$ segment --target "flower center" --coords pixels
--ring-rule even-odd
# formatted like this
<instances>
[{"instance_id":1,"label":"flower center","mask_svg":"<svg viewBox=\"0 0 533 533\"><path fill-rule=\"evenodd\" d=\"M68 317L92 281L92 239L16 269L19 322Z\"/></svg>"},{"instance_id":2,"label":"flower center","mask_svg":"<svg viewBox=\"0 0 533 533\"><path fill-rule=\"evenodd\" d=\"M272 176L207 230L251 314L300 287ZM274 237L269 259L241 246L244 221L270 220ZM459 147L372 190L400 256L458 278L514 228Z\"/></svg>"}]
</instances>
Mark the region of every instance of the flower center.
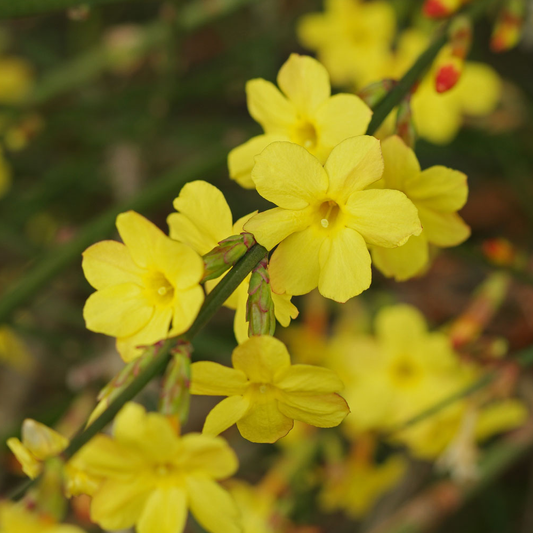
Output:
<instances>
[{"instance_id":1,"label":"flower center","mask_svg":"<svg viewBox=\"0 0 533 533\"><path fill-rule=\"evenodd\" d=\"M274 399L275 399L277 390L275 386L267 383L251 383L248 390L249 394L253 397L253 401L257 403L266 403Z\"/></svg>"},{"instance_id":2,"label":"flower center","mask_svg":"<svg viewBox=\"0 0 533 533\"><path fill-rule=\"evenodd\" d=\"M162 272L150 272L145 278L145 283L146 295L152 305L161 306L167 306L172 303L174 296L174 288Z\"/></svg>"},{"instance_id":3,"label":"flower center","mask_svg":"<svg viewBox=\"0 0 533 533\"><path fill-rule=\"evenodd\" d=\"M392 379L398 386L410 386L417 382L421 376L420 375L420 369L408 356L402 356L392 364L392 366L390 370Z\"/></svg>"},{"instance_id":4,"label":"flower center","mask_svg":"<svg viewBox=\"0 0 533 533\"><path fill-rule=\"evenodd\" d=\"M319 208L320 223L323 228L328 228L333 225L334 225L339 215L340 209L337 203L331 200L329 200L322 203Z\"/></svg>"},{"instance_id":5,"label":"flower center","mask_svg":"<svg viewBox=\"0 0 533 533\"><path fill-rule=\"evenodd\" d=\"M316 130L314 126L311 122L307 121L302 121L295 129L293 137L294 142L300 145L309 150L313 150L316 146L317 142L317 134Z\"/></svg>"}]
</instances>

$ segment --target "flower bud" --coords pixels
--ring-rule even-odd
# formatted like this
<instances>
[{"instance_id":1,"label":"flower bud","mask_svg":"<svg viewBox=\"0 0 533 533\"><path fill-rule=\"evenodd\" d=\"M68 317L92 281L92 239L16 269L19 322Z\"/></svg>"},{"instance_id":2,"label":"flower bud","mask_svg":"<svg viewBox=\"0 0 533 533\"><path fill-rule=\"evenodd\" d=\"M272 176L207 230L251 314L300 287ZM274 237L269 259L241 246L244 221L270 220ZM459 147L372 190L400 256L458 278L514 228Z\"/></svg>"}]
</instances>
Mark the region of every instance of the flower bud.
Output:
<instances>
[{"instance_id":1,"label":"flower bud","mask_svg":"<svg viewBox=\"0 0 533 533\"><path fill-rule=\"evenodd\" d=\"M452 14L461 7L461 0L426 0L423 7L423 12L426 17L431 18L442 18L447 17Z\"/></svg>"},{"instance_id":2,"label":"flower bud","mask_svg":"<svg viewBox=\"0 0 533 533\"><path fill-rule=\"evenodd\" d=\"M203 256L205 268L205 273L202 282L217 278L232 267L256 242L253 236L249 233L244 232L239 235L232 236L224 240L219 242L218 246Z\"/></svg>"},{"instance_id":3,"label":"flower bud","mask_svg":"<svg viewBox=\"0 0 533 533\"><path fill-rule=\"evenodd\" d=\"M181 342L174 351L172 359L168 365L164 376L160 395L159 410L162 414L177 417L181 425L185 424L188 418L190 398L191 363L190 359L192 348L191 344L187 342Z\"/></svg>"},{"instance_id":4,"label":"flower bud","mask_svg":"<svg viewBox=\"0 0 533 533\"><path fill-rule=\"evenodd\" d=\"M272 299L269 274L267 269L268 263L265 257L253 271L251 276L248 290L247 311L246 318L249 323L249 336L258 335L273 335L275 331L276 322L274 310L274 304Z\"/></svg>"},{"instance_id":5,"label":"flower bud","mask_svg":"<svg viewBox=\"0 0 533 533\"><path fill-rule=\"evenodd\" d=\"M396 122L396 133L405 143L409 147L413 148L416 142L416 131L413 122L411 104L411 98L410 95L402 101L398 107Z\"/></svg>"},{"instance_id":6,"label":"flower bud","mask_svg":"<svg viewBox=\"0 0 533 533\"><path fill-rule=\"evenodd\" d=\"M526 5L524 0L507 0L504 5L499 14L491 38L491 49L495 52L504 52L516 46L520 39L525 16Z\"/></svg>"}]
</instances>

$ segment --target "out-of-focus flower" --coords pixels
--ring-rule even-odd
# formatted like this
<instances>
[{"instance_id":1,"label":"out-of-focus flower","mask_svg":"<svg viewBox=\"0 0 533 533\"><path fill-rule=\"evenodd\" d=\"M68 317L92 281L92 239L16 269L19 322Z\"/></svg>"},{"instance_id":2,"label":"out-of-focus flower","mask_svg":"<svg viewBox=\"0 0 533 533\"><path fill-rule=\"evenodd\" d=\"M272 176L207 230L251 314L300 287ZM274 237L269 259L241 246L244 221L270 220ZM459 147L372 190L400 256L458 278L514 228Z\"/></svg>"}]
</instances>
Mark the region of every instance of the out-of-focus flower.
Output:
<instances>
[{"instance_id":1,"label":"out-of-focus flower","mask_svg":"<svg viewBox=\"0 0 533 533\"><path fill-rule=\"evenodd\" d=\"M328 73L322 65L311 57L292 54L279 72L277 81L282 93L271 83L263 79L250 80L246 85L249 113L263 128L266 134L255 137L230 152L228 159L230 177L246 188L255 188L251 176L255 156L261 153L266 146L275 141L291 141L304 147L324 163L333 148L347 138L364 134L371 118L371 110L360 98L352 94L339 94L332 96Z\"/></svg>"},{"instance_id":2,"label":"out-of-focus flower","mask_svg":"<svg viewBox=\"0 0 533 533\"><path fill-rule=\"evenodd\" d=\"M188 507L201 525L211 533L237 533L241 531L238 512L232 497L216 482L234 474L238 466L237 457L223 438L192 433L179 437L169 418L157 413L147 413L142 406L129 402L118 414L114 426L113 437L98 435L74 456L89 474L101 478L102 482L93 495L91 507L91 519L105 529L114 530L130 528L135 525L138 533L179 533L184 530Z\"/></svg>"},{"instance_id":3,"label":"out-of-focus flower","mask_svg":"<svg viewBox=\"0 0 533 533\"><path fill-rule=\"evenodd\" d=\"M314 426L327 428L338 426L350 411L344 399L336 393L342 389L342 382L334 372L328 369L307 365L292 365L286 348L282 342L270 336L254 336L236 348L232 355L233 369L213 362L203 361L192 364L191 394L229 396L213 409L207 417L203 430L205 434L217 435L236 423L241 435L252 442L274 442L283 437L292 429L295 419Z\"/></svg>"},{"instance_id":4,"label":"out-of-focus flower","mask_svg":"<svg viewBox=\"0 0 533 533\"><path fill-rule=\"evenodd\" d=\"M396 135L381 142L384 161L384 171L382 180L374 185L402 191L416 205L423 230L420 235L410 237L405 245L392 249L372 247L372 258L376 267L386 275L402 281L414 276L425 268L429 261L429 244L439 247L448 247L455 246L465 241L470 236L470 229L456 212L465 205L468 194L467 178L463 173L441 166L435 166L422 171L414 151L410 148Z\"/></svg>"},{"instance_id":5,"label":"out-of-focus flower","mask_svg":"<svg viewBox=\"0 0 533 533\"><path fill-rule=\"evenodd\" d=\"M491 49L495 52L503 52L508 50L517 45L521 37L526 13L526 0L507 0L503 4L497 19L491 38Z\"/></svg>"},{"instance_id":6,"label":"out-of-focus flower","mask_svg":"<svg viewBox=\"0 0 533 533\"><path fill-rule=\"evenodd\" d=\"M0 103L9 105L21 103L29 94L33 85L33 70L28 62L22 59L14 57L5 56L0 58Z\"/></svg>"},{"instance_id":7,"label":"out-of-focus flower","mask_svg":"<svg viewBox=\"0 0 533 533\"><path fill-rule=\"evenodd\" d=\"M363 190L382 177L383 163L379 142L371 136L360 136L345 140L332 151L324 166L303 148L293 143L277 142L270 145L257 157L252 176L259 194L279 207L255 215L245 225L245 229L253 234L257 241L269 250L279 244L271 257L269 269L273 291L280 294L304 295L317 287L323 296L343 303L369 288L371 280L371 263L368 245L394 247L403 245L411 235L420 235L421 227L414 205L399 190Z\"/></svg>"},{"instance_id":8,"label":"out-of-focus flower","mask_svg":"<svg viewBox=\"0 0 533 533\"><path fill-rule=\"evenodd\" d=\"M184 186L180 193L179 197L174 200L174 206L178 213L171 214L168 218L170 237L189 246L201 255L205 255L221 241L233 235L237 235L243 231L243 226L255 213L251 213L241 218L234 223L231 211L221 191L212 185L204 181L195 181ZM250 277L249 275L224 304L231 309L235 309L234 332L239 343L244 342L248 337L248 323L246 319L246 306ZM296 318L298 311L291 301L291 296L287 294L280 295L272 293L275 310L276 318L285 328L289 325L291 318ZM206 282L206 286L209 291L220 281L219 279Z\"/></svg>"},{"instance_id":9,"label":"out-of-focus flower","mask_svg":"<svg viewBox=\"0 0 533 533\"><path fill-rule=\"evenodd\" d=\"M0 325L0 360L19 371L24 372L28 371L31 367L33 362L32 357L28 349L24 343L10 327L5 325Z\"/></svg>"},{"instance_id":10,"label":"out-of-focus flower","mask_svg":"<svg viewBox=\"0 0 533 533\"><path fill-rule=\"evenodd\" d=\"M395 35L396 23L394 9L388 1L378 1L367 2L360 0L326 0L324 12L304 15L299 21L297 31L300 42L309 49L317 52L318 58L326 67L335 85L352 85L359 88L386 76L390 61L390 49Z\"/></svg>"},{"instance_id":11,"label":"out-of-focus flower","mask_svg":"<svg viewBox=\"0 0 533 533\"><path fill-rule=\"evenodd\" d=\"M65 524L58 524L47 515L39 515L38 513L27 508L23 502L14 503L8 501L4 501L0 503L0 531L3 533L83 533L83 530L76 526Z\"/></svg>"},{"instance_id":12,"label":"out-of-focus flower","mask_svg":"<svg viewBox=\"0 0 533 533\"><path fill-rule=\"evenodd\" d=\"M84 307L84 317L89 330L117 337L117 349L127 363L142 354L140 346L153 344L170 336L178 335L187 330L194 320L204 300L204 293L200 283L204 269L202 258L189 247L171 239L145 218L132 211L117 216L117 227L124 244L113 241L103 241L88 248L83 255L83 270L88 281L97 291L90 296Z\"/></svg>"},{"instance_id":13,"label":"out-of-focus flower","mask_svg":"<svg viewBox=\"0 0 533 533\"><path fill-rule=\"evenodd\" d=\"M22 442L17 438L11 438L7 440L7 444L21 465L24 473L32 479L36 478L42 471L44 461L60 454L69 445L69 440L50 428L32 419L27 419L23 421L22 430Z\"/></svg>"}]
</instances>

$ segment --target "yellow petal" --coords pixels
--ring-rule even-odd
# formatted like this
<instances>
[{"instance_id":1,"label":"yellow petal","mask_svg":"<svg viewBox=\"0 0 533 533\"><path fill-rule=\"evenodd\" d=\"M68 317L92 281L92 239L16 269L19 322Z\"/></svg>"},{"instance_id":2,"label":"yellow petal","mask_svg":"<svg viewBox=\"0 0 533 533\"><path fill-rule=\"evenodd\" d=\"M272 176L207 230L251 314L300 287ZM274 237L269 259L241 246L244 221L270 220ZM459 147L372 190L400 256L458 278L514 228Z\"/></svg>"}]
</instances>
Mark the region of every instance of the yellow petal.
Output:
<instances>
[{"instance_id":1,"label":"yellow petal","mask_svg":"<svg viewBox=\"0 0 533 533\"><path fill-rule=\"evenodd\" d=\"M381 144L384 162L383 183L385 189L394 189L402 191L406 193L411 197L410 193L411 189L407 190L407 184L410 179L419 175L421 170L418 160L413 150L405 144L403 140L395 135L384 140Z\"/></svg>"},{"instance_id":2,"label":"yellow petal","mask_svg":"<svg viewBox=\"0 0 533 533\"><path fill-rule=\"evenodd\" d=\"M239 290L238 298L234 320L234 332L236 340L240 344L246 341L249 337L249 324L246 318L247 310L247 301L248 297L247 287L243 290Z\"/></svg>"},{"instance_id":3,"label":"yellow petal","mask_svg":"<svg viewBox=\"0 0 533 533\"><path fill-rule=\"evenodd\" d=\"M113 430L116 442L127 448L138 451L143 456L151 460L164 462L170 460L178 451L178 436L168 418L158 413L149 413L140 405L129 401L117 415Z\"/></svg>"},{"instance_id":4,"label":"yellow petal","mask_svg":"<svg viewBox=\"0 0 533 533\"><path fill-rule=\"evenodd\" d=\"M201 286L196 285L188 289L176 291L176 302L173 311L173 317L171 335L173 336L181 334L188 330L196 318L205 298L204 292Z\"/></svg>"},{"instance_id":5,"label":"yellow petal","mask_svg":"<svg viewBox=\"0 0 533 533\"><path fill-rule=\"evenodd\" d=\"M125 245L115 241L102 241L88 248L83 254L82 266L85 276L90 284L97 289L104 289L114 285L125 283L134 283L138 285L142 285L142 278L143 270L138 267L133 261Z\"/></svg>"},{"instance_id":6,"label":"yellow petal","mask_svg":"<svg viewBox=\"0 0 533 533\"><path fill-rule=\"evenodd\" d=\"M254 216L258 213L257 209L256 211L250 213L240 218L235 222L233 226L232 235L236 235L241 233L244 231L244 227L247 222Z\"/></svg>"},{"instance_id":7,"label":"yellow petal","mask_svg":"<svg viewBox=\"0 0 533 533\"><path fill-rule=\"evenodd\" d=\"M364 135L347 139L333 149L324 166L329 178L329 184L328 195L339 203L344 203L354 191L360 191L381 178L383 173L383 160L379 141L373 137Z\"/></svg>"},{"instance_id":8,"label":"yellow petal","mask_svg":"<svg viewBox=\"0 0 533 533\"><path fill-rule=\"evenodd\" d=\"M346 218L346 225L361 234L367 243L378 246L389 247L400 246L406 242L411 235L418 235L422 232L422 228L416 207L402 192L395 190L387 190L372 189L356 192L350 196L346 208L349 214Z\"/></svg>"},{"instance_id":9,"label":"yellow petal","mask_svg":"<svg viewBox=\"0 0 533 533\"><path fill-rule=\"evenodd\" d=\"M223 400L212 409L206 418L203 429L203 433L207 435L217 436L218 435L233 425L246 415L250 407L250 401L242 396L231 396Z\"/></svg>"},{"instance_id":10,"label":"yellow petal","mask_svg":"<svg viewBox=\"0 0 533 533\"><path fill-rule=\"evenodd\" d=\"M255 189L255 185L251 176L252 169L255 164L255 157L259 154L270 144L277 141L289 141L289 135L278 135L266 134L254 137L245 143L231 150L228 156L228 163L230 178L236 181L243 187L247 189Z\"/></svg>"},{"instance_id":11,"label":"yellow petal","mask_svg":"<svg viewBox=\"0 0 533 533\"><path fill-rule=\"evenodd\" d=\"M244 229L253 234L255 238L258 242L269 250L291 235L304 229L310 225L310 209L294 210L278 208L274 208L255 215L246 223Z\"/></svg>"},{"instance_id":12,"label":"yellow petal","mask_svg":"<svg viewBox=\"0 0 533 533\"><path fill-rule=\"evenodd\" d=\"M263 336L253 336L246 341L235 348L232 355L232 360L234 368L243 372L250 381L260 383L272 383L277 372L282 370L290 365L290 357L286 347L283 343L274 337L262 335Z\"/></svg>"},{"instance_id":13,"label":"yellow petal","mask_svg":"<svg viewBox=\"0 0 533 533\"><path fill-rule=\"evenodd\" d=\"M319 254L326 237L316 231L312 226L302 231L295 233L284 239L271 256L269 267L272 290L279 294L287 293L293 295L300 295L308 293L317 287L320 273Z\"/></svg>"},{"instance_id":14,"label":"yellow petal","mask_svg":"<svg viewBox=\"0 0 533 533\"><path fill-rule=\"evenodd\" d=\"M398 305L387 307L381 310L378 314L375 321L375 326L376 334L380 342L384 344L395 352L401 352L406 350L410 353L414 345L419 342L427 333L427 326L423 315L415 308L409 305L399 304Z\"/></svg>"},{"instance_id":15,"label":"yellow petal","mask_svg":"<svg viewBox=\"0 0 533 533\"><path fill-rule=\"evenodd\" d=\"M329 245L322 248L320 254L320 276L318 286L320 294L327 298L343 303L367 289L371 282L371 261L367 246L360 234L349 228L344 228L336 233L329 241Z\"/></svg>"},{"instance_id":16,"label":"yellow petal","mask_svg":"<svg viewBox=\"0 0 533 533\"><path fill-rule=\"evenodd\" d=\"M329 369L311 365L301 364L293 365L278 373L275 380L275 386L286 392L303 392L326 393L338 392L344 388L343 382L336 373Z\"/></svg>"},{"instance_id":17,"label":"yellow petal","mask_svg":"<svg viewBox=\"0 0 533 533\"><path fill-rule=\"evenodd\" d=\"M260 195L282 208L298 210L306 207L324 195L328 187L328 177L319 161L304 148L296 144L287 142L274 142L268 146L256 158L256 163L252 172L252 178Z\"/></svg>"},{"instance_id":18,"label":"yellow petal","mask_svg":"<svg viewBox=\"0 0 533 533\"><path fill-rule=\"evenodd\" d=\"M404 245L394 248L373 247L371 250L372 259L374 266L380 270L386 277L392 277L398 281L404 281L416 275L422 271L429 261L428 245L424 232L418 236L411 236L408 241Z\"/></svg>"},{"instance_id":19,"label":"yellow petal","mask_svg":"<svg viewBox=\"0 0 533 533\"><path fill-rule=\"evenodd\" d=\"M186 487L189 499L189 504L192 513L200 525L210 533L242 533L240 514L233 499L227 491L206 476L198 476L187 476L186 481Z\"/></svg>"},{"instance_id":20,"label":"yellow petal","mask_svg":"<svg viewBox=\"0 0 533 533\"><path fill-rule=\"evenodd\" d=\"M201 257L198 253L188 246L164 236L164 239L159 242L157 247L154 251L154 261L156 269L163 273L172 286L179 290L183 290L197 288L204 274L204 264Z\"/></svg>"},{"instance_id":21,"label":"yellow petal","mask_svg":"<svg viewBox=\"0 0 533 533\"><path fill-rule=\"evenodd\" d=\"M69 444L69 440L54 430L32 419L25 419L22 426L22 439L23 443L37 459L42 460L59 455Z\"/></svg>"},{"instance_id":22,"label":"yellow petal","mask_svg":"<svg viewBox=\"0 0 533 533\"><path fill-rule=\"evenodd\" d=\"M293 427L294 421L279 411L277 400L273 399L270 402L254 404L246 416L237 422L237 426L243 438L256 443L271 443L275 442L286 435Z\"/></svg>"},{"instance_id":23,"label":"yellow petal","mask_svg":"<svg viewBox=\"0 0 533 533\"><path fill-rule=\"evenodd\" d=\"M327 17L322 13L311 13L302 15L297 21L297 33L299 41L307 48L311 50L317 50L338 37L335 26L331 24Z\"/></svg>"},{"instance_id":24,"label":"yellow petal","mask_svg":"<svg viewBox=\"0 0 533 533\"><path fill-rule=\"evenodd\" d=\"M152 317L144 327L137 332L130 336L122 337L117 338L116 346L118 351L125 362L129 362L142 354L145 348L161 340L166 339L169 335L169 328L172 315L172 308L157 308L156 306Z\"/></svg>"},{"instance_id":25,"label":"yellow petal","mask_svg":"<svg viewBox=\"0 0 533 533\"><path fill-rule=\"evenodd\" d=\"M219 189L207 182L198 180L187 184L183 187L179 195L173 202L174 207L179 213L170 214L168 220L171 238L188 245L201 255L204 255L213 249L218 243L231 235L233 220L232 214L223 194Z\"/></svg>"},{"instance_id":26,"label":"yellow petal","mask_svg":"<svg viewBox=\"0 0 533 533\"><path fill-rule=\"evenodd\" d=\"M120 530L130 528L137 522L141 515L152 488L150 487L143 475L132 475L131 478L123 480L115 480L109 479L105 481L93 497L91 505L91 520L107 530Z\"/></svg>"},{"instance_id":27,"label":"yellow petal","mask_svg":"<svg viewBox=\"0 0 533 533\"><path fill-rule=\"evenodd\" d=\"M201 361L191 364L191 386L190 390L192 394L203 395L228 396L239 395L243 394L248 383L248 379L242 371L227 367L220 364L208 361Z\"/></svg>"},{"instance_id":28,"label":"yellow petal","mask_svg":"<svg viewBox=\"0 0 533 533\"><path fill-rule=\"evenodd\" d=\"M118 337L130 336L137 332L149 322L154 312L154 308L149 305L144 297L141 287L132 283L118 284L93 293L88 299L83 310L83 315L88 329L92 331Z\"/></svg>"},{"instance_id":29,"label":"yellow petal","mask_svg":"<svg viewBox=\"0 0 533 533\"><path fill-rule=\"evenodd\" d=\"M302 116L308 118L312 117L318 107L322 104L330 97L331 91L328 72L319 62L308 56L301 56L297 54L292 54L281 68L277 77L278 85Z\"/></svg>"},{"instance_id":30,"label":"yellow petal","mask_svg":"<svg viewBox=\"0 0 533 533\"><path fill-rule=\"evenodd\" d=\"M428 209L420 205L419 214L427 240L432 244L443 247L455 246L465 241L470 235L470 228L457 213L444 213Z\"/></svg>"},{"instance_id":31,"label":"yellow petal","mask_svg":"<svg viewBox=\"0 0 533 533\"><path fill-rule=\"evenodd\" d=\"M22 339L7 325L2 325L0 328L0 359L13 367L23 373L28 372L32 367L34 363L33 357Z\"/></svg>"},{"instance_id":32,"label":"yellow petal","mask_svg":"<svg viewBox=\"0 0 533 533\"><path fill-rule=\"evenodd\" d=\"M180 533L183 531L187 517L187 497L185 491L176 487L161 487L152 492L145 505L138 521L136 529L138 533Z\"/></svg>"},{"instance_id":33,"label":"yellow petal","mask_svg":"<svg viewBox=\"0 0 533 533\"><path fill-rule=\"evenodd\" d=\"M372 112L370 108L357 96L349 94L338 94L330 98L319 107L316 113L315 123L318 133L320 148L319 157L324 163L332 149L346 139L352 137L364 135L371 118Z\"/></svg>"},{"instance_id":34,"label":"yellow petal","mask_svg":"<svg viewBox=\"0 0 533 533\"><path fill-rule=\"evenodd\" d=\"M501 97L502 91L502 82L497 72L491 67L485 63L467 62L461 77L456 87L456 90L459 96L463 112L472 116L483 116L492 112L496 107Z\"/></svg>"},{"instance_id":35,"label":"yellow petal","mask_svg":"<svg viewBox=\"0 0 533 533\"><path fill-rule=\"evenodd\" d=\"M279 410L286 416L292 419L301 421L316 427L328 428L338 426L349 413L350 410L345 400L337 394L321 394L323 395L308 393L285 393L279 403Z\"/></svg>"},{"instance_id":36,"label":"yellow petal","mask_svg":"<svg viewBox=\"0 0 533 533\"><path fill-rule=\"evenodd\" d=\"M24 473L33 480L42 472L42 464L22 443L18 438L10 438L5 442L20 464Z\"/></svg>"},{"instance_id":37,"label":"yellow petal","mask_svg":"<svg viewBox=\"0 0 533 533\"><path fill-rule=\"evenodd\" d=\"M482 441L496 434L516 428L525 423L528 417L528 410L524 403L515 399L509 399L495 402L484 407L479 414L476 426L476 438Z\"/></svg>"},{"instance_id":38,"label":"yellow petal","mask_svg":"<svg viewBox=\"0 0 533 533\"><path fill-rule=\"evenodd\" d=\"M246 89L248 108L250 114L263 128L265 132L269 134L286 135L293 124L297 121L296 110L293 104L286 98L281 93L275 85L263 79L254 79L246 82Z\"/></svg>"},{"instance_id":39,"label":"yellow petal","mask_svg":"<svg viewBox=\"0 0 533 533\"><path fill-rule=\"evenodd\" d=\"M274 309L276 318L279 323L284 327L288 327L290 323L291 319L295 319L299 315L299 311L296 307L291 301L292 296L288 294L277 294L273 292L271 294L274 305Z\"/></svg>"},{"instance_id":40,"label":"yellow petal","mask_svg":"<svg viewBox=\"0 0 533 533\"><path fill-rule=\"evenodd\" d=\"M409 197L416 205L443 212L451 212L459 210L465 205L468 195L467 176L461 172L450 169L443 166L434 166L425 170L418 175L411 178L408 183L408 190L405 191Z\"/></svg>"},{"instance_id":41,"label":"yellow petal","mask_svg":"<svg viewBox=\"0 0 533 533\"><path fill-rule=\"evenodd\" d=\"M224 479L234 475L238 468L238 458L233 450L223 438L197 433L188 433L181 440L181 449L177 457L176 463L181 465L190 472L199 472L204 473L215 479Z\"/></svg>"}]
</instances>

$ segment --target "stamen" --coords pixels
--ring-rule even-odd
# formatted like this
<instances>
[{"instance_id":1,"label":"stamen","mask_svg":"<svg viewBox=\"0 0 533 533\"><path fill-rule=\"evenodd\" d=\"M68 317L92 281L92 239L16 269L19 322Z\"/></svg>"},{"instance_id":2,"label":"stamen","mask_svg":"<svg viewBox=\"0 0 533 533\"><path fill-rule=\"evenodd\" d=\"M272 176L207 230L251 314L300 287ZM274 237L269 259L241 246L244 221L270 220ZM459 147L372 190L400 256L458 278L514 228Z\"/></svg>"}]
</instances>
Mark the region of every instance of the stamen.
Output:
<instances>
[{"instance_id":1,"label":"stamen","mask_svg":"<svg viewBox=\"0 0 533 533\"><path fill-rule=\"evenodd\" d=\"M329 224L329 219L332 210L335 205L333 202L329 202L329 207L327 212L325 216L325 218L321 219L321 223L322 227L327 228L328 228Z\"/></svg>"},{"instance_id":2,"label":"stamen","mask_svg":"<svg viewBox=\"0 0 533 533\"><path fill-rule=\"evenodd\" d=\"M168 289L167 288L162 286L157 291L159 295L163 296L167 293Z\"/></svg>"}]
</instances>

